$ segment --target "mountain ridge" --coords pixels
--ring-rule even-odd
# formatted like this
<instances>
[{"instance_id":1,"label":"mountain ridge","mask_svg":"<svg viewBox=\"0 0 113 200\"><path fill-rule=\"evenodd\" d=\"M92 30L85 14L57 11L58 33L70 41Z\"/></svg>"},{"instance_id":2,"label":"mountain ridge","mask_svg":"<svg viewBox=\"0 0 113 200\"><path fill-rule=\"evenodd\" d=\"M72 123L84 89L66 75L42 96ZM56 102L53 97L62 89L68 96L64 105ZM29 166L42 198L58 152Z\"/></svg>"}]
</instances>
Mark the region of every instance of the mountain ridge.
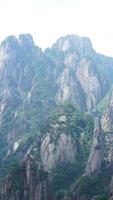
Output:
<instances>
[{"instance_id":1,"label":"mountain ridge","mask_svg":"<svg viewBox=\"0 0 113 200\"><path fill-rule=\"evenodd\" d=\"M51 48L47 48L44 52L35 44L30 34L22 34L17 38L11 35L3 41L0 46L0 142L0 179L1 183L0 190L0 200L80 200L89 200L93 199L98 200L112 200L113 196L112 183L112 155L112 149L113 145L112 138L113 98L112 92L113 84L113 58L98 54L92 47L90 40L86 37L80 37L76 35L69 35L61 38L56 41ZM109 178L104 181L104 175ZM102 185L101 178L104 184Z\"/></svg>"}]
</instances>

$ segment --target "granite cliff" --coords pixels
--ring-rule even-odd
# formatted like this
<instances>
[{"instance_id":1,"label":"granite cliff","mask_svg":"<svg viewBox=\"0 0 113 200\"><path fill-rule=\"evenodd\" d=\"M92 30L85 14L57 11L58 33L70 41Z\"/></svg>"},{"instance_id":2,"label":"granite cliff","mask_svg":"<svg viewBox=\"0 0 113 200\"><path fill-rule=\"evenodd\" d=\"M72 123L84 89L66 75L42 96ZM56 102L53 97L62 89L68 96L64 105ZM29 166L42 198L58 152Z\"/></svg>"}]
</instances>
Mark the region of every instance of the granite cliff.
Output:
<instances>
[{"instance_id":1,"label":"granite cliff","mask_svg":"<svg viewBox=\"0 0 113 200\"><path fill-rule=\"evenodd\" d=\"M80 200L107 200L113 198L113 141L113 89L113 58L102 55L98 53L93 49L91 41L85 37L80 37L76 35L70 35L59 38L53 46L42 52L41 48L37 47L34 43L32 36L29 33L18 37L12 36L7 37L0 45L0 200Z\"/></svg>"}]
</instances>

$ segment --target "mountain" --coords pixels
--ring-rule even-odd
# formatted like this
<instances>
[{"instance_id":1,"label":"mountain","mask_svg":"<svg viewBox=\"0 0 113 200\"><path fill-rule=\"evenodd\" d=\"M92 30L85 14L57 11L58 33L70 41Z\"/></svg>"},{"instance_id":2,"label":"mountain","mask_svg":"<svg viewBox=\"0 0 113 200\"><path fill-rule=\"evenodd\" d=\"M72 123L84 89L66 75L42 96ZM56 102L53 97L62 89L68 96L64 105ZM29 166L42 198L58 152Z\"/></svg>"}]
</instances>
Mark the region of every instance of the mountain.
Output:
<instances>
[{"instance_id":1,"label":"mountain","mask_svg":"<svg viewBox=\"0 0 113 200\"><path fill-rule=\"evenodd\" d=\"M113 58L102 55L98 53L93 49L91 41L86 37L80 37L76 35L70 35L59 38L51 48L47 48L44 53L40 48L36 46L30 34L22 34L17 38L14 36L7 37L0 45L0 200L94 200L112 200L113 198L113 141L113 62Z\"/></svg>"}]
</instances>

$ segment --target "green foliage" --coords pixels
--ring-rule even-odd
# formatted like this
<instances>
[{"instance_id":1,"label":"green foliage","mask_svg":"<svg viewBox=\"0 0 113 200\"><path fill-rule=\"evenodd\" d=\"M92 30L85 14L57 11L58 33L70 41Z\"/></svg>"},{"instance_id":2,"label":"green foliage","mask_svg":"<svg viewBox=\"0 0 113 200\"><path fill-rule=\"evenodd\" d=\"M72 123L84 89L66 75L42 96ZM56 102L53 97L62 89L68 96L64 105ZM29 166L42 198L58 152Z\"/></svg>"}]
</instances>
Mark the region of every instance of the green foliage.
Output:
<instances>
[{"instance_id":1,"label":"green foliage","mask_svg":"<svg viewBox=\"0 0 113 200\"><path fill-rule=\"evenodd\" d=\"M85 119L84 118L84 114L78 111L72 104L66 103L62 105L61 105L49 114L49 123L59 123L58 118L59 120L59 117L63 115L66 116L67 121L66 124L67 125L70 132L72 132L72 130L73 128L75 133L75 130L78 131L85 127L86 125Z\"/></svg>"},{"instance_id":2,"label":"green foliage","mask_svg":"<svg viewBox=\"0 0 113 200\"><path fill-rule=\"evenodd\" d=\"M56 198L58 195L58 199L60 199L59 195L60 196L62 196L65 192L66 194L71 185L76 179L82 175L84 168L84 167L81 162L81 161L78 160L76 161L71 164L70 164L59 166L55 169L53 171L53 176L51 184L52 189L53 193L53 194Z\"/></svg>"},{"instance_id":3,"label":"green foliage","mask_svg":"<svg viewBox=\"0 0 113 200\"><path fill-rule=\"evenodd\" d=\"M48 172L42 169L40 169L39 172L39 177L40 181L44 181L48 179Z\"/></svg>"},{"instance_id":4,"label":"green foliage","mask_svg":"<svg viewBox=\"0 0 113 200\"><path fill-rule=\"evenodd\" d=\"M24 168L17 165L13 166L12 167L10 170L10 176L9 180L11 181L11 189L14 193L17 192L21 192L21 191L23 188L22 187L24 183L25 169Z\"/></svg>"},{"instance_id":5,"label":"green foliage","mask_svg":"<svg viewBox=\"0 0 113 200\"><path fill-rule=\"evenodd\" d=\"M53 172L54 176L52 182L52 190L55 196L56 196L60 193L65 193L73 182L78 179L83 172L89 155L90 151L92 137L94 126L93 119L89 115L85 115L77 110L74 106L68 103L64 103L66 104L62 105L49 115L49 120L48 124L46 128L46 132L49 128L49 124L55 124L53 123L59 124L59 128L57 130L57 134L56 139L57 141L57 136L63 133L67 134L71 134L74 139L78 151L78 155L77 159L74 163L62 166L58 166ZM83 147L82 149L78 141L81 139L81 133L84 133L83 142ZM64 116L66 117L66 121L61 123L59 122L59 118L60 116Z\"/></svg>"},{"instance_id":6,"label":"green foliage","mask_svg":"<svg viewBox=\"0 0 113 200\"><path fill-rule=\"evenodd\" d=\"M94 122L92 117L91 116L87 116L86 119L87 124L84 130L84 134L83 145L84 145L83 156L87 159L89 155L90 151L92 138L94 127Z\"/></svg>"},{"instance_id":7,"label":"green foliage","mask_svg":"<svg viewBox=\"0 0 113 200\"><path fill-rule=\"evenodd\" d=\"M5 164L9 169L11 175L14 170L14 176L12 180L13 191L17 191L21 189L21 183L22 183L20 170L18 167L18 161L16 164L16 155L17 157L17 162L21 153L26 152L29 147L40 133L43 134L47 133L48 129L51 134L55 134L54 141L58 139L59 135L63 133L67 134L71 134L77 147L78 155L75 162L60 166L53 170L53 175L51 185L52 190L54 195L56 199L61 200L64 195L68 193L70 187L73 182L77 180L83 173L88 155L91 142L91 137L93 130L93 121L91 117L80 112L72 105L70 103L66 103L63 105L61 105L52 112L48 109L49 108L45 101L43 102L42 104L42 98L49 98L44 94L40 94L39 88L35 87L35 92L33 98L34 100L29 107L25 108L18 109L18 113L17 120L22 118L26 120L26 125L24 129L23 127L23 132L19 135L17 139L21 141L16 153L12 155L12 157L7 158ZM39 179L40 181L44 181L48 179L48 173L42 169L38 171ZM51 124L57 124L60 126L55 133L51 130ZM83 150L79 144L81 133L84 133L83 146ZM66 116L66 121L62 122L58 121L60 116ZM47 122L45 123L48 113L50 113ZM46 108L42 107L44 102L47 107ZM41 90L45 89L40 86ZM33 156L36 153L34 152ZM5 171L4 175L7 172ZM18 172L19 178L17 175ZM41 84L43 83L38 83Z\"/></svg>"},{"instance_id":8,"label":"green foliage","mask_svg":"<svg viewBox=\"0 0 113 200\"><path fill-rule=\"evenodd\" d=\"M56 191L55 199L58 200L62 200L65 194L65 192L61 190L57 192Z\"/></svg>"},{"instance_id":9,"label":"green foliage","mask_svg":"<svg viewBox=\"0 0 113 200\"><path fill-rule=\"evenodd\" d=\"M21 150L22 151L24 147L24 146L28 145L26 146L30 146L34 140L37 134L36 132L26 132L28 133L24 133L21 135L19 140L20 140L18 149L16 150L19 151Z\"/></svg>"},{"instance_id":10,"label":"green foliage","mask_svg":"<svg viewBox=\"0 0 113 200\"><path fill-rule=\"evenodd\" d=\"M111 177L110 173L107 169L103 167L102 171L97 175L92 176L90 177L84 176L79 179L79 187L78 185L79 189L78 192L81 197L83 196L84 197L88 200L89 200L94 196L96 196L96 200L107 200L108 198L108 186L110 182Z\"/></svg>"},{"instance_id":11,"label":"green foliage","mask_svg":"<svg viewBox=\"0 0 113 200\"><path fill-rule=\"evenodd\" d=\"M106 95L99 103L96 108L96 111L101 114L104 112L109 104L110 100L112 96L112 91L113 87Z\"/></svg>"}]
</instances>

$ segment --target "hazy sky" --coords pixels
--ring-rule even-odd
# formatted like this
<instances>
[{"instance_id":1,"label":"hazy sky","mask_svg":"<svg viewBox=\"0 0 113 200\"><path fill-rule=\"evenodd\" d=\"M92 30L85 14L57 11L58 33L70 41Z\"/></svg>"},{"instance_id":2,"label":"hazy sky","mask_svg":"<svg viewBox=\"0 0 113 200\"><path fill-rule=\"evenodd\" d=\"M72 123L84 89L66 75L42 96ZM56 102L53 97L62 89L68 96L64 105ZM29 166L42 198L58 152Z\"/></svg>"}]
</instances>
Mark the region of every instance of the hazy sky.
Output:
<instances>
[{"instance_id":1,"label":"hazy sky","mask_svg":"<svg viewBox=\"0 0 113 200\"><path fill-rule=\"evenodd\" d=\"M68 34L77 34L81 36L86 36L90 37L94 47L98 52L103 53L107 55L113 56L113 0L0 0L0 41L8 35L17 35L23 33L30 33L32 34L37 45L43 48L50 46L55 42L58 37L67 35Z\"/></svg>"}]
</instances>

